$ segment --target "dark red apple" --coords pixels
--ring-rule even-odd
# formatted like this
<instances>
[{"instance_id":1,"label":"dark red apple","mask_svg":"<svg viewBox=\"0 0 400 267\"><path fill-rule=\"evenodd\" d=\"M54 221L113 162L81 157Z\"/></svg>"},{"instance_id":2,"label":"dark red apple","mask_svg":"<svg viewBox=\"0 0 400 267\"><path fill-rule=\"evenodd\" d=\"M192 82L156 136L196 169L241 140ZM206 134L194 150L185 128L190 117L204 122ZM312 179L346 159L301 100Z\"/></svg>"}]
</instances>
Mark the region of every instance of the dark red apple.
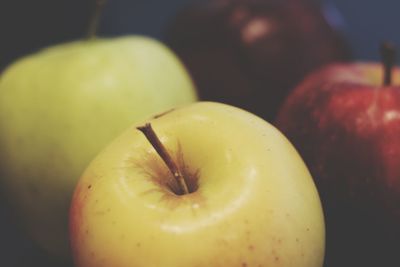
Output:
<instances>
[{"instance_id":1,"label":"dark red apple","mask_svg":"<svg viewBox=\"0 0 400 267\"><path fill-rule=\"evenodd\" d=\"M175 20L168 29L166 42L180 56L192 75L202 99L222 102L241 107L270 120L275 117L278 108L289 91L310 71L329 62L347 59L349 54L346 45L338 33L327 21L321 11L321 7L313 1L307 0L216 0L202 2L189 7L178 14Z\"/></svg>"},{"instance_id":2,"label":"dark red apple","mask_svg":"<svg viewBox=\"0 0 400 267\"><path fill-rule=\"evenodd\" d=\"M290 94L281 110L276 123L278 127L294 144L306 162L314 178L320 193L326 217L327 234L326 267L355 267L400 266L400 91L400 68L390 68L393 63L389 54L394 52L387 47L385 53L386 69L381 64L359 63L328 66L310 75Z\"/></svg>"}]
</instances>

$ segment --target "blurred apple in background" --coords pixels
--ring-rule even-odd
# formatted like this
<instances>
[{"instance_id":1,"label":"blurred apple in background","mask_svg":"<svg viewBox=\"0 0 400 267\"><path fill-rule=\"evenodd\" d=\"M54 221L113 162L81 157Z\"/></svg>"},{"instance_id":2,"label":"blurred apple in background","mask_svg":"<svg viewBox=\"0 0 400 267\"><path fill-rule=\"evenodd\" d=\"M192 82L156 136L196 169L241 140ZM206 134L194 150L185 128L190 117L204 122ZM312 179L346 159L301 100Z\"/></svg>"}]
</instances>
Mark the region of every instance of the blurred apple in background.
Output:
<instances>
[{"instance_id":1,"label":"blurred apple in background","mask_svg":"<svg viewBox=\"0 0 400 267\"><path fill-rule=\"evenodd\" d=\"M144 134L134 127L128 129L99 154L86 170L76 187L71 208L71 241L76 267L96 267L100 266L137 267L163 266L174 267L214 267L218 266L241 267L245 266L294 267L322 267L324 252L324 222L319 197L312 179L304 163L296 151L283 135L272 126L261 119L245 111L220 103L197 103L180 108L148 121L145 127L139 128Z\"/></svg>"},{"instance_id":2,"label":"blurred apple in background","mask_svg":"<svg viewBox=\"0 0 400 267\"><path fill-rule=\"evenodd\" d=\"M84 1L78 0L38 0L34 1L26 0L0 0L0 33L1 37L0 48L0 73L2 73L9 64L17 58L30 53L35 52L40 48L67 40L75 39L84 35L87 27L90 15L93 9L93 0ZM1 201L0 208L0 234L1 238L0 243L0 265L14 267L61 267L60 263L48 258L48 255L22 232L20 226L15 220L14 216L15 210L7 204L9 204L3 191L6 190L0 182L0 197Z\"/></svg>"},{"instance_id":3,"label":"blurred apple in background","mask_svg":"<svg viewBox=\"0 0 400 267\"><path fill-rule=\"evenodd\" d=\"M92 38L51 47L17 61L8 68L0 78L0 174L9 201L13 204L18 216L34 240L53 255L68 256L67 218L70 201L75 184L85 167L96 153L118 133L133 123L154 113L196 100L196 95L192 82L182 64L171 51L158 41L144 37L134 36L127 36L113 39Z\"/></svg>"},{"instance_id":4,"label":"blurred apple in background","mask_svg":"<svg viewBox=\"0 0 400 267\"><path fill-rule=\"evenodd\" d=\"M386 45L383 50L385 69L381 64L361 63L329 66L314 73L295 89L285 103L278 118L277 125L294 144L307 163L319 189L326 217L327 231L326 267L375 266L400 266L400 260L398 256L400 235L400 68L393 68L393 47Z\"/></svg>"},{"instance_id":5,"label":"blurred apple in background","mask_svg":"<svg viewBox=\"0 0 400 267\"><path fill-rule=\"evenodd\" d=\"M317 67L330 62L344 60L349 57L349 52L339 33L328 23L323 14L320 6L313 1L305 0L213 0L195 4L180 12L168 29L166 40L170 47L179 55L190 71L198 88L200 99L218 101L234 105L253 112L269 120L274 118L278 108L289 91L309 72Z\"/></svg>"}]
</instances>

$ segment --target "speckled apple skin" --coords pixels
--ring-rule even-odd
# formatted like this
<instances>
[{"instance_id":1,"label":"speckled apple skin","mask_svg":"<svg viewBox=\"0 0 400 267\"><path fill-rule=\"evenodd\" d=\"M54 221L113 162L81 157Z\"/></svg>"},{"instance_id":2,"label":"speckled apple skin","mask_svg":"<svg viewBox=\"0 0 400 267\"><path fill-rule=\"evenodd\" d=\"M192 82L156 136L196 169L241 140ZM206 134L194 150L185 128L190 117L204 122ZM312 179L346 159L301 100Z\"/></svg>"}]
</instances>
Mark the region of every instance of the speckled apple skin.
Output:
<instances>
[{"instance_id":1,"label":"speckled apple skin","mask_svg":"<svg viewBox=\"0 0 400 267\"><path fill-rule=\"evenodd\" d=\"M140 131L133 126L116 138L89 166L79 181L73 198L70 215L71 243L76 267L266 267L322 267L325 242L324 220L319 198L313 180L298 153L282 134L269 124L254 115L234 107L217 103L201 102L177 109L163 116L149 121L162 142L182 169L198 175L198 189L189 195L175 195L159 182L171 178L168 170Z\"/></svg>"},{"instance_id":2,"label":"speckled apple skin","mask_svg":"<svg viewBox=\"0 0 400 267\"><path fill-rule=\"evenodd\" d=\"M399 266L400 261L397 257L398 247L397 243L400 238L400 89L400 69L393 70L393 86L383 86L382 66L378 64L363 64L331 65L311 75L302 82L287 99L278 116L277 125L295 145L306 162L315 180L323 202L327 224L327 245L326 266Z\"/></svg>"}]
</instances>

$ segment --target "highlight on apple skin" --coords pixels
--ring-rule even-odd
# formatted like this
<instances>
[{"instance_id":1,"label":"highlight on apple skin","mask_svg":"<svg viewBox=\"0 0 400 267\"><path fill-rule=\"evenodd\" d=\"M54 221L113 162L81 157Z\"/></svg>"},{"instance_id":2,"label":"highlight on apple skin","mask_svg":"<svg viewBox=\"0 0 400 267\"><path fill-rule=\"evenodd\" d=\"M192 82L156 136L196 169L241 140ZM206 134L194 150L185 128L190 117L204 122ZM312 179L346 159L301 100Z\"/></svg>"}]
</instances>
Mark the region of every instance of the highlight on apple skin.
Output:
<instances>
[{"instance_id":1,"label":"highlight on apple skin","mask_svg":"<svg viewBox=\"0 0 400 267\"><path fill-rule=\"evenodd\" d=\"M58 45L44 49L32 55L22 58L7 68L0 78L0 176L8 202L12 203L20 222L35 241L50 254L59 258L70 258L68 239L68 212L75 183L91 159L118 133L133 123L147 117L151 114L183 104L194 102L197 98L193 84L183 65L167 47L158 41L143 36L126 36L111 39L96 38Z\"/></svg>"},{"instance_id":2,"label":"highlight on apple skin","mask_svg":"<svg viewBox=\"0 0 400 267\"><path fill-rule=\"evenodd\" d=\"M308 170L295 149L279 131L259 117L240 109L220 103L200 102L179 108L130 127L110 144L91 162L76 186L70 211L70 235L75 264L79 267L117 266L122 267L215 267L220 266L241 267L245 266L284 267L322 267L325 243L324 220L319 196ZM151 126L160 146L164 147L188 184L189 193L183 193L176 189L178 185L164 162L144 134L144 125Z\"/></svg>"},{"instance_id":3,"label":"highlight on apple skin","mask_svg":"<svg viewBox=\"0 0 400 267\"><path fill-rule=\"evenodd\" d=\"M293 143L304 159L309 168L319 190L325 214L327 233L326 267L339 266L345 267L358 266L370 267L377 266L400 266L398 255L398 242L400 238L400 94L400 70L397 66L391 70L394 60L389 60L389 69L377 63L359 63L331 65L312 74L292 92L281 109L276 125Z\"/></svg>"},{"instance_id":4,"label":"highlight on apple skin","mask_svg":"<svg viewBox=\"0 0 400 267\"><path fill-rule=\"evenodd\" d=\"M336 28L328 22L324 15L321 4L311 0L206 0L197 2L180 11L166 30L166 42L177 54L183 61L193 78L202 100L222 102L245 109L269 121L274 120L279 108L290 91L310 72L328 63L349 60L350 52L344 39Z\"/></svg>"}]
</instances>

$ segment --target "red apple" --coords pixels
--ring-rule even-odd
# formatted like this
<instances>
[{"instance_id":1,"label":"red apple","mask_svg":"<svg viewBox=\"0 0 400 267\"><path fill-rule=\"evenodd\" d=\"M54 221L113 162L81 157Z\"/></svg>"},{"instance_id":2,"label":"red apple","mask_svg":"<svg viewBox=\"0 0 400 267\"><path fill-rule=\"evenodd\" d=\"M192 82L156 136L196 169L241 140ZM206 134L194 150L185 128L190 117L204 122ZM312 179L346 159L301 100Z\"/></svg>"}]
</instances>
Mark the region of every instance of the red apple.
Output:
<instances>
[{"instance_id":1,"label":"red apple","mask_svg":"<svg viewBox=\"0 0 400 267\"><path fill-rule=\"evenodd\" d=\"M327 227L327 243L326 266L364 266L400 266L399 250L400 228L400 68L390 68L394 61L387 57L394 51L385 50L386 69L379 64L367 63L341 64L328 66L312 74L301 83L287 99L278 117L277 125L295 145L307 163L318 187L324 207ZM382 76L383 68L386 74Z\"/></svg>"},{"instance_id":2,"label":"red apple","mask_svg":"<svg viewBox=\"0 0 400 267\"><path fill-rule=\"evenodd\" d=\"M179 55L190 71L199 90L201 99L222 102L246 109L266 119L273 119L286 94L309 72L320 66L333 61L346 59L349 53L341 37L327 21L323 15L320 6L315 5L315 1L303 0L299 1L293 0L288 1L268 0L214 0L196 4L180 12L167 31L167 43Z\"/></svg>"}]
</instances>

